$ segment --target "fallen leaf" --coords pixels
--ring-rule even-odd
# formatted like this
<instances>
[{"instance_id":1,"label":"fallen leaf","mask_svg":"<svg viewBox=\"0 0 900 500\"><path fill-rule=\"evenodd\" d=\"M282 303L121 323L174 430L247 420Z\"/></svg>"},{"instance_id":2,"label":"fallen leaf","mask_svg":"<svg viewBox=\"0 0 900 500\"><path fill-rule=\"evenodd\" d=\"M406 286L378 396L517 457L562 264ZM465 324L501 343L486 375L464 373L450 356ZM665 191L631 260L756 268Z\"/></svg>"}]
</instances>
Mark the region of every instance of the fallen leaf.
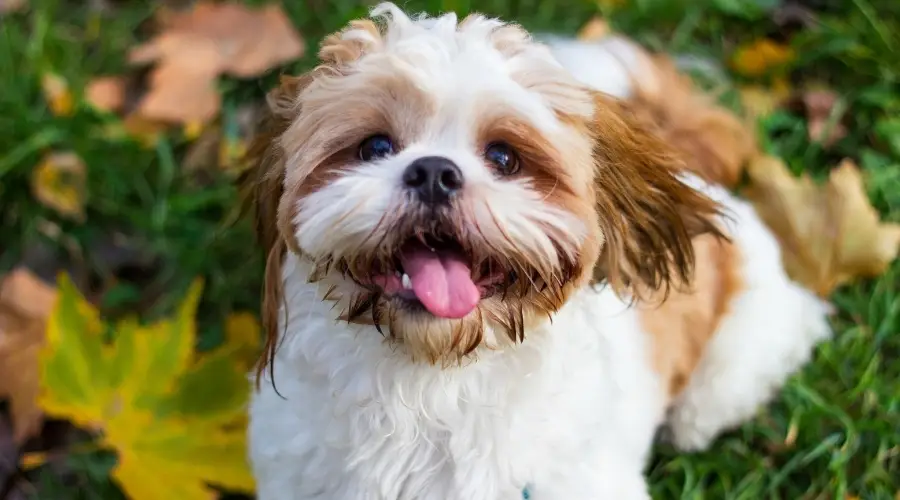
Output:
<instances>
[{"instance_id":1,"label":"fallen leaf","mask_svg":"<svg viewBox=\"0 0 900 500\"><path fill-rule=\"evenodd\" d=\"M41 80L42 88L45 98L52 113L57 116L70 116L74 110L74 100L68 82L60 75L53 73L44 73Z\"/></svg>"},{"instance_id":2,"label":"fallen leaf","mask_svg":"<svg viewBox=\"0 0 900 500\"><path fill-rule=\"evenodd\" d=\"M96 310L82 298L64 274L59 281L59 298L48 323L45 346L41 353L41 406L48 415L68 419L77 425L100 432L99 445L117 452L118 460L111 474L129 498L136 500L195 500L213 498L210 484L241 491L253 491L253 480L246 461L245 430L245 411L249 390L245 375L233 354L237 349L229 344L198 357L193 354L196 337L195 314L203 285L195 281L175 316L145 326L132 319L120 321L114 326L104 324ZM105 341L106 332L111 329L114 333L110 342Z\"/></svg>"},{"instance_id":3,"label":"fallen leaf","mask_svg":"<svg viewBox=\"0 0 900 500\"><path fill-rule=\"evenodd\" d=\"M85 89L85 100L95 108L102 111L112 112L116 112L121 110L125 103L126 83L124 78L119 76L107 76L96 78L90 81Z\"/></svg>"},{"instance_id":4,"label":"fallen leaf","mask_svg":"<svg viewBox=\"0 0 900 500\"><path fill-rule=\"evenodd\" d=\"M578 39L584 41L595 41L603 39L610 34L611 30L607 21L601 17L596 16L591 19L578 31L577 36Z\"/></svg>"},{"instance_id":5,"label":"fallen leaf","mask_svg":"<svg viewBox=\"0 0 900 500\"><path fill-rule=\"evenodd\" d=\"M216 86L216 80L221 68L220 54L213 41L197 36L182 35L164 38L158 43L162 45L175 45L175 49L170 49L166 56L151 73L149 79L149 91L142 99L136 111L143 118L153 120L182 123L209 121L217 115L221 105L221 98Z\"/></svg>"},{"instance_id":6,"label":"fallen leaf","mask_svg":"<svg viewBox=\"0 0 900 500\"><path fill-rule=\"evenodd\" d=\"M731 59L731 66L734 71L745 77L760 77L771 73L786 66L794 60L795 56L793 49L788 46L763 37L737 49Z\"/></svg>"},{"instance_id":7,"label":"fallen leaf","mask_svg":"<svg viewBox=\"0 0 900 500\"><path fill-rule=\"evenodd\" d=\"M150 41L131 50L129 60L134 64L158 63L150 76L150 89L137 110L144 118L181 123L208 122L220 109L220 97L215 85L216 78L223 73L243 78L256 77L275 66L298 58L303 54L304 44L279 6L270 5L261 9L251 9L243 5L230 3L216 4L202 2L187 12L166 14L161 21L163 32Z\"/></svg>"},{"instance_id":8,"label":"fallen leaf","mask_svg":"<svg viewBox=\"0 0 900 500\"><path fill-rule=\"evenodd\" d=\"M847 129L841 122L843 112L835 107L839 98L836 92L826 89L810 90L803 93L802 100L807 117L809 137L811 141L821 143L826 149L847 135Z\"/></svg>"},{"instance_id":9,"label":"fallen leaf","mask_svg":"<svg viewBox=\"0 0 900 500\"><path fill-rule=\"evenodd\" d=\"M37 403L39 384L38 354L43 338L46 319L49 315L56 300L56 291L24 268L18 268L0 279L0 398L9 398L15 441L21 443L40 428L41 412Z\"/></svg>"},{"instance_id":10,"label":"fallen leaf","mask_svg":"<svg viewBox=\"0 0 900 500\"><path fill-rule=\"evenodd\" d=\"M84 208L86 193L86 166L80 157L72 152L55 152L47 155L40 164L36 166L32 173L31 184L33 196L42 204L54 210L63 216L80 222L84 220Z\"/></svg>"},{"instance_id":11,"label":"fallen leaf","mask_svg":"<svg viewBox=\"0 0 900 500\"><path fill-rule=\"evenodd\" d=\"M748 168L751 183L745 194L754 205L760 216L775 234L781 244L784 265L791 278L809 288L822 297L826 297L837 287L858 277L873 277L881 274L896 257L900 248L900 224L883 223L867 197L860 171L852 161L845 160L831 172L827 183L818 186L807 174L795 178L780 159L769 156L761 156L753 161Z\"/></svg>"},{"instance_id":12,"label":"fallen leaf","mask_svg":"<svg viewBox=\"0 0 900 500\"><path fill-rule=\"evenodd\" d=\"M0 0L0 14L3 14L15 12L22 10L27 4L27 0Z\"/></svg>"}]
</instances>

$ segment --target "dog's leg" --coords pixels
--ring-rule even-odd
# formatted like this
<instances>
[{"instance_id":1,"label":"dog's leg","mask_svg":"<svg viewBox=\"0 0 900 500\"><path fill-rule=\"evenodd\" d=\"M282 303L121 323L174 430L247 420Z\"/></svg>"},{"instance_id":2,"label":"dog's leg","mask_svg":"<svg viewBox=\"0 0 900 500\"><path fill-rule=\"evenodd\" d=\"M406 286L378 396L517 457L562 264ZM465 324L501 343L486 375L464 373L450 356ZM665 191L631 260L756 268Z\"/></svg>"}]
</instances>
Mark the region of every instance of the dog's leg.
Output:
<instances>
[{"instance_id":1,"label":"dog's leg","mask_svg":"<svg viewBox=\"0 0 900 500\"><path fill-rule=\"evenodd\" d=\"M736 427L754 415L762 405L768 402L789 376L809 360L815 345L830 335L830 328L826 320L828 306L807 290L790 281L783 270L778 244L750 206L733 198L727 207L734 212L737 224L732 236L743 258L741 273L743 290L736 295L685 389L674 402L668 421L669 430L676 446L684 450L703 450L720 432Z\"/></svg>"}]
</instances>

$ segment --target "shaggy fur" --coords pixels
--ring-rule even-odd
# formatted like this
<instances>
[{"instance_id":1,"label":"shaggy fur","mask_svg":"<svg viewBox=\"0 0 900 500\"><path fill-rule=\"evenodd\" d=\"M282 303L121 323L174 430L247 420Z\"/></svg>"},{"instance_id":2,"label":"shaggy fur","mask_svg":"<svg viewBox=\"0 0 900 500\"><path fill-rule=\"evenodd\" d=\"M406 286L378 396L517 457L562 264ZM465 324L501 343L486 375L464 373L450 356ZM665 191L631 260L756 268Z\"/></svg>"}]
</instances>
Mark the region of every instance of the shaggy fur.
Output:
<instances>
[{"instance_id":1,"label":"shaggy fur","mask_svg":"<svg viewBox=\"0 0 900 500\"><path fill-rule=\"evenodd\" d=\"M686 449L702 448L720 432L746 420L809 355L814 344L828 335L824 305L785 277L776 242L749 205L689 173L696 149L671 144L647 116L661 111L639 97L635 83L649 58L628 42L536 44L520 27L479 16L409 17L391 3L373 10L376 21L360 20L322 42L319 67L302 77L288 78L270 96L271 124L252 149L258 164L250 176L261 242L268 252L264 312L268 341L251 407L250 449L261 499L519 499L526 486L534 499L648 498L642 472L657 428L668 424L675 443ZM482 296L472 311L459 318L436 317L396 293L402 273L396 262L410 244L444 245L447 241L465 258ZM403 188L404 167L427 155L452 160L466 182L445 206L425 206ZM375 134L391 137L394 147L389 155L366 161L356 151ZM511 148L517 161L515 171L500 171L484 152L498 142ZM578 72L594 60L602 62L602 71ZM704 165L723 161L711 154Z\"/></svg>"}]
</instances>

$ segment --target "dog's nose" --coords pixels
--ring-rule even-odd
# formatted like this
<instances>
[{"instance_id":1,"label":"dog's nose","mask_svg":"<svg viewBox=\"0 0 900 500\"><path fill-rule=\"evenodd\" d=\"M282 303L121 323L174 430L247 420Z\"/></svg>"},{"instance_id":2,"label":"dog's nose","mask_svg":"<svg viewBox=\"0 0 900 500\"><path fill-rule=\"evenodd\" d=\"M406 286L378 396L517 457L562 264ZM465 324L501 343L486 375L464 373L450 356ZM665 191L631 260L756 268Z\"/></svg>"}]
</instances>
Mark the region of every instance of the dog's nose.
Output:
<instances>
[{"instance_id":1,"label":"dog's nose","mask_svg":"<svg viewBox=\"0 0 900 500\"><path fill-rule=\"evenodd\" d=\"M428 204L436 204L445 203L464 186L462 171L448 158L434 156L420 158L416 160L407 167L403 175L403 183L410 189L415 191L422 202Z\"/></svg>"}]
</instances>

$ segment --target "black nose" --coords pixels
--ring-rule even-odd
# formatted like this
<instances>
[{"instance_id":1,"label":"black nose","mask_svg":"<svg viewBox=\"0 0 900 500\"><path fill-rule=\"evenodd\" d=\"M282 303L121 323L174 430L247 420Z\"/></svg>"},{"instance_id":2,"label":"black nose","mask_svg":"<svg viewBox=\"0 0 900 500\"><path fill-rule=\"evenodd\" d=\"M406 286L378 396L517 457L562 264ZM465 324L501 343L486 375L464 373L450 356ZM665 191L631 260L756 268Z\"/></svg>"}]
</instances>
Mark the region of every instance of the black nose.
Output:
<instances>
[{"instance_id":1,"label":"black nose","mask_svg":"<svg viewBox=\"0 0 900 500\"><path fill-rule=\"evenodd\" d=\"M415 191L422 202L428 204L438 204L448 202L452 195L459 191L463 186L463 176L459 168L450 160L446 158L434 156L420 158L416 160L407 167L403 175L403 182L409 188Z\"/></svg>"}]
</instances>

